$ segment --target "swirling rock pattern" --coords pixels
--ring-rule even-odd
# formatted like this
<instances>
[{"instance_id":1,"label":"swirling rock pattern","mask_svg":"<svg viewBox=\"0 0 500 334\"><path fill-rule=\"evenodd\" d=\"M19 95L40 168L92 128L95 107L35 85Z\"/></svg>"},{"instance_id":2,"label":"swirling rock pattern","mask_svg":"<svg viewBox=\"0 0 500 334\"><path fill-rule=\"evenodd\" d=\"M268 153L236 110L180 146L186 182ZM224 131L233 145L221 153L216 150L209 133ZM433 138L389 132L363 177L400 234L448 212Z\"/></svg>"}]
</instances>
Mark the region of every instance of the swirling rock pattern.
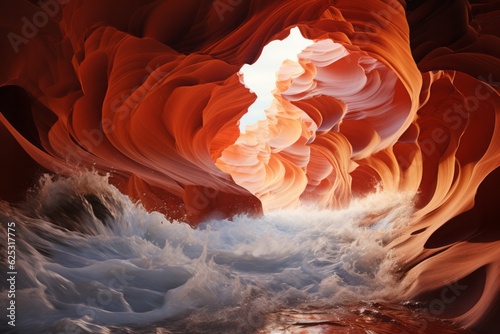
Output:
<instances>
[{"instance_id":1,"label":"swirling rock pattern","mask_svg":"<svg viewBox=\"0 0 500 334\"><path fill-rule=\"evenodd\" d=\"M376 187L414 193L416 210L413 224L391 246L396 248L402 263L401 274L410 287L405 298L434 299L450 281L466 287L457 301L441 315L473 329L488 331L493 328L500 295L500 242L498 200L500 154L499 39L498 20L500 9L497 1L373 1L349 0L234 1L141 1L51 0L41 3L26 0L2 3L0 87L0 148L3 158L1 199L18 202L39 174L47 171L65 174L88 168L111 174L111 183L147 208L193 224L211 215L231 216L242 211L254 214L313 201L324 207L344 207L352 197L374 192ZM245 87L238 73L243 64L254 62L268 41L285 38L294 26L315 43L300 53L298 62L285 61L278 72L274 103L266 112L267 118L240 135L237 122L256 98Z\"/></svg>"}]
</instances>

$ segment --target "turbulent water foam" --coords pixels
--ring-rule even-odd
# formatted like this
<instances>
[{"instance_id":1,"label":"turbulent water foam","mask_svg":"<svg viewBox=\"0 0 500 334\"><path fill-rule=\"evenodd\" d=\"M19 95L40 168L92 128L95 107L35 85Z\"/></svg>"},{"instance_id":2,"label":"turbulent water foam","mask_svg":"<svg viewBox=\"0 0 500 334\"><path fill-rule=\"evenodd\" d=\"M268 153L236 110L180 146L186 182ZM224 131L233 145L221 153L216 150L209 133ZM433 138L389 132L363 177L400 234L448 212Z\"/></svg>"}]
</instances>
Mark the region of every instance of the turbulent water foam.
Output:
<instances>
[{"instance_id":1,"label":"turbulent water foam","mask_svg":"<svg viewBox=\"0 0 500 334\"><path fill-rule=\"evenodd\" d=\"M209 220L193 228L183 222L169 221L161 213L145 211L140 204L132 202L107 182L106 178L89 173L65 179L42 178L40 186L22 206L14 208L2 203L2 221L16 221L18 281L16 296L19 311L16 331L24 333L108 333L117 328L128 329L132 332L151 327L188 331L203 328L205 332L233 329L237 332L251 332L265 326L266 314L289 308L328 307L362 301L396 300L401 288L395 273L395 262L386 246L411 216L412 208L406 195L380 192L354 202L345 210L317 210L312 206L272 212L262 217L237 216L230 220ZM6 293L1 293L2 307L6 302ZM6 231L2 229L2 238L6 238Z\"/></svg>"}]
</instances>

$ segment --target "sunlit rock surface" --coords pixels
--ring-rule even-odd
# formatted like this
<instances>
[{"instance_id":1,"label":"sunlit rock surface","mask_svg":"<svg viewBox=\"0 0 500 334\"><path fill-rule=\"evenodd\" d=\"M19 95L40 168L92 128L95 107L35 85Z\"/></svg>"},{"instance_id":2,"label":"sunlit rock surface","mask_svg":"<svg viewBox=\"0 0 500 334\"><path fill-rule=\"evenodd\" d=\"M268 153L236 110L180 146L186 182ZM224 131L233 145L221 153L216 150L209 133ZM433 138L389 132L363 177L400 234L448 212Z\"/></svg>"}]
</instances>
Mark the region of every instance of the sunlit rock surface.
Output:
<instances>
[{"instance_id":1,"label":"sunlit rock surface","mask_svg":"<svg viewBox=\"0 0 500 334\"><path fill-rule=\"evenodd\" d=\"M497 1L365 1L360 0L214 1L100 1L92 0L48 1L45 6L27 0L2 3L0 86L1 198L9 203L18 203L43 172L71 175L80 170L94 169L102 174L110 173L110 182L135 201L139 200L147 209L163 212L166 217L194 225L212 217L230 217L241 212L256 216L313 202L321 208L345 209L353 199L379 190L412 193L415 211L409 226L388 245L399 257L401 283L408 286L401 299L442 300L443 289L453 282L464 288L459 298L437 315L474 330L493 333L500 309L500 237L498 195L500 171L499 8ZM313 44L300 53L298 62L285 61L278 72L275 99L262 120L241 135L237 123L256 98L243 84L238 69L256 60L264 46L272 40L285 38L295 25Z\"/></svg>"}]
</instances>

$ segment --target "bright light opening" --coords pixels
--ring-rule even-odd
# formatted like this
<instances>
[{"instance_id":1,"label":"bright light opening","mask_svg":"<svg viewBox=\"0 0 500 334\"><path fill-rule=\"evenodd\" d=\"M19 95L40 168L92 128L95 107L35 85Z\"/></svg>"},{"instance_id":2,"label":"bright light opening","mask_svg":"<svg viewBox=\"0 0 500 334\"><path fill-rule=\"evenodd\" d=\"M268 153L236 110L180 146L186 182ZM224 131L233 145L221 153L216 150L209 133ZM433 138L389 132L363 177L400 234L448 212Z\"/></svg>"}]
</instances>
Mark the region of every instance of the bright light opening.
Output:
<instances>
[{"instance_id":1,"label":"bright light opening","mask_svg":"<svg viewBox=\"0 0 500 334\"><path fill-rule=\"evenodd\" d=\"M253 65L246 64L240 69L240 73L242 73L245 86L257 95L257 100L248 108L248 112L240 119L239 129L242 134L247 126L255 124L260 120L266 119L265 109L269 108L274 97L272 93L276 88L276 76L279 69L283 62L288 59L293 61L297 61L297 55L314 42L303 37L297 26L290 31L289 36L281 41L278 40L272 41L264 47L261 55Z\"/></svg>"}]
</instances>

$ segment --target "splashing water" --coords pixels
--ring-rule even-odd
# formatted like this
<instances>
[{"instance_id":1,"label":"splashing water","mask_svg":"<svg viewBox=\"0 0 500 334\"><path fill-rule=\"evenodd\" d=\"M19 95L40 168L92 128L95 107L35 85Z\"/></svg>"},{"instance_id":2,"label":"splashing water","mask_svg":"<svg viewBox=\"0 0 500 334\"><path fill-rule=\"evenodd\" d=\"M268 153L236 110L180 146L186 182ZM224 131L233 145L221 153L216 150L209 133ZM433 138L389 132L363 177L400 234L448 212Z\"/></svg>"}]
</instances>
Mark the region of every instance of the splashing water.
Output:
<instances>
[{"instance_id":1,"label":"splashing water","mask_svg":"<svg viewBox=\"0 0 500 334\"><path fill-rule=\"evenodd\" d=\"M89 173L74 177L55 179L48 176L42 178L40 187L25 204L15 208L1 202L2 221L15 221L17 230L17 265L19 269L16 296L19 312L16 330L23 333L109 333L118 328L136 328L132 332L160 326L166 330L190 332L254 332L266 325L266 315L290 308L322 308L362 301L396 300L402 288L395 275L395 262L386 246L409 220L412 210L410 199L403 194L378 192L365 198L356 200L344 210L318 210L311 206L272 212L262 217L237 216L230 220L210 220L194 228L184 223L168 220L158 212L147 213L139 204L133 203L107 182L107 178ZM2 292L2 308L6 303L6 294ZM2 237L6 238L6 229L1 229Z\"/></svg>"}]
</instances>

